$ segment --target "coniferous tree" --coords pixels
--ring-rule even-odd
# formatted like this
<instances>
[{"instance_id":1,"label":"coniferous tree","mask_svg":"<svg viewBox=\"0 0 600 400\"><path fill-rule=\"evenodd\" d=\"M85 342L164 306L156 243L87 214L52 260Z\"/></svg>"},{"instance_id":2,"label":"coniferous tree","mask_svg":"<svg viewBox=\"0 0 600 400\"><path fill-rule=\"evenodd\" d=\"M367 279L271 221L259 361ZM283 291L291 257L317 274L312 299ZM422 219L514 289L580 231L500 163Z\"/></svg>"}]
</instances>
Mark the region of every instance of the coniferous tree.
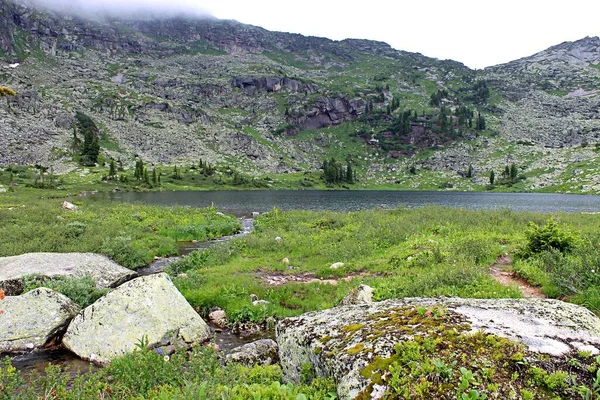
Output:
<instances>
[{"instance_id":1,"label":"coniferous tree","mask_svg":"<svg viewBox=\"0 0 600 400\"><path fill-rule=\"evenodd\" d=\"M476 129L481 131L486 129L486 122L484 116L483 117L479 111L478 114L476 122Z\"/></svg>"},{"instance_id":2,"label":"coniferous tree","mask_svg":"<svg viewBox=\"0 0 600 400\"><path fill-rule=\"evenodd\" d=\"M494 185L495 181L495 174L493 170L490 173L489 179L490 185Z\"/></svg>"},{"instance_id":3,"label":"coniferous tree","mask_svg":"<svg viewBox=\"0 0 600 400\"><path fill-rule=\"evenodd\" d=\"M117 173L116 169L116 165L114 161L114 160L111 159L109 166L109 170L108 177L109 180L115 180L116 178Z\"/></svg>"},{"instance_id":4,"label":"coniferous tree","mask_svg":"<svg viewBox=\"0 0 600 400\"><path fill-rule=\"evenodd\" d=\"M466 176L468 178L472 178L473 176L473 168L471 164L470 164L468 168L468 170Z\"/></svg>"},{"instance_id":5,"label":"coniferous tree","mask_svg":"<svg viewBox=\"0 0 600 400\"><path fill-rule=\"evenodd\" d=\"M134 178L139 181L143 179L144 168L144 164L142 160L141 159L137 159L139 160L136 160L136 164L134 174Z\"/></svg>"},{"instance_id":6,"label":"coniferous tree","mask_svg":"<svg viewBox=\"0 0 600 400\"><path fill-rule=\"evenodd\" d=\"M354 184L353 175L353 170L350 163L348 163L346 169L346 183L352 184L353 182Z\"/></svg>"},{"instance_id":7,"label":"coniferous tree","mask_svg":"<svg viewBox=\"0 0 600 400\"><path fill-rule=\"evenodd\" d=\"M518 173L518 169L515 163L512 163L510 169L510 174L511 180L514 182L516 180Z\"/></svg>"},{"instance_id":8,"label":"coniferous tree","mask_svg":"<svg viewBox=\"0 0 600 400\"><path fill-rule=\"evenodd\" d=\"M157 169L155 168L153 168L152 177L152 181L154 186L158 186L159 182L158 178Z\"/></svg>"},{"instance_id":9,"label":"coniferous tree","mask_svg":"<svg viewBox=\"0 0 600 400\"><path fill-rule=\"evenodd\" d=\"M97 162L100 148L99 143L99 130L90 117L80 112L77 112L75 117L77 121L77 129L82 134L84 139L81 151L81 162L83 165L92 166Z\"/></svg>"}]
</instances>

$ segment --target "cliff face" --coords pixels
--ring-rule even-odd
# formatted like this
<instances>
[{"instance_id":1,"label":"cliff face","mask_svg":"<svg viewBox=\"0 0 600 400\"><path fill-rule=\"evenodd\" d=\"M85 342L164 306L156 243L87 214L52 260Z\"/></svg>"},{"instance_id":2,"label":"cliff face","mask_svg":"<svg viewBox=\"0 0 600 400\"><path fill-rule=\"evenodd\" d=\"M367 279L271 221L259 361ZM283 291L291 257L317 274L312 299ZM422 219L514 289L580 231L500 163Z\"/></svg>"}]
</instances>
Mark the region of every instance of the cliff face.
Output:
<instances>
[{"instance_id":1,"label":"cliff face","mask_svg":"<svg viewBox=\"0 0 600 400\"><path fill-rule=\"evenodd\" d=\"M475 72L456 62L435 60L422 55L395 50L385 43L363 40L333 40L274 32L232 21L185 17L127 19L110 17L76 17L39 9L22 1L0 0L0 81L15 90L19 96L3 100L0 109L1 135L0 165L40 163L59 165L72 156L72 124L75 111L84 111L101 126L103 155L128 161L136 154L151 162L170 163L202 158L212 163L228 163L252 173L287 172L302 169L317 169L324 158L332 156L355 160L358 170L380 183L398 180L397 172L411 165L439 172L439 178L453 182L471 165L483 172L514 160L525 168L548 162L565 171L571 161L561 149L573 149L585 159L595 156L579 146L598 141L598 91L600 87L600 38L589 38L552 47L533 56ZM481 135L471 131L440 134L436 114L441 109L430 106L430 96L440 89L449 93L441 102L453 114L462 105L486 116L489 130ZM418 112L420 119L405 137L393 130L405 109ZM481 102L473 97L480 81L486 82L492 96ZM432 145L436 146L426 157L411 156ZM487 179L481 174L473 182L480 183ZM450 117L456 126L458 116Z\"/></svg>"}]
</instances>

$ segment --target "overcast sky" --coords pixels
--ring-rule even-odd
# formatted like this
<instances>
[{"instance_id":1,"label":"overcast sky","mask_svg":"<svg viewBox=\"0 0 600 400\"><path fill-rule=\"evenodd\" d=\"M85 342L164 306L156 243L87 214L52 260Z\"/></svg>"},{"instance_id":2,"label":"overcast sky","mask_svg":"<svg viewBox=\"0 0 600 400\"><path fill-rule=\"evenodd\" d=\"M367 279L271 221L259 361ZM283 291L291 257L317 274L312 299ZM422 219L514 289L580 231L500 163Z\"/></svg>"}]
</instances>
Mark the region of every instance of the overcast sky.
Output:
<instances>
[{"instance_id":1,"label":"overcast sky","mask_svg":"<svg viewBox=\"0 0 600 400\"><path fill-rule=\"evenodd\" d=\"M72 6L73 2L89 7L132 11L143 5L161 12L168 10L207 13L221 19L234 19L240 22L259 26L271 30L297 33L334 39L357 38L377 40L386 42L396 49L422 53L427 56L443 59L452 59L478 69L528 56L562 42L600 35L600 0L545 1L537 0L505 0L492 2L483 0L347 0L343 1L323 0L299 0L294 2L269 0L39 0L51 3Z\"/></svg>"}]
</instances>

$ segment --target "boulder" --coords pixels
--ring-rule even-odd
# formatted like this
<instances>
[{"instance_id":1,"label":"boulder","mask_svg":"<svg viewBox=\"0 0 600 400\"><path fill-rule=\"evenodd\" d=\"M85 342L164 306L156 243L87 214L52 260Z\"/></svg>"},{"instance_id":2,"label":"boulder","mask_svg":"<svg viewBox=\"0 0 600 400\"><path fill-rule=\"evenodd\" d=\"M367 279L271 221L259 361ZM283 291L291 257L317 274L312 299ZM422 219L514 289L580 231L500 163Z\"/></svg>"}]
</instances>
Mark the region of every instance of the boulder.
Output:
<instances>
[{"instance_id":1,"label":"boulder","mask_svg":"<svg viewBox=\"0 0 600 400\"><path fill-rule=\"evenodd\" d=\"M227 362L236 362L250 367L257 364L262 365L268 365L275 364L278 360L278 347L276 342L271 339L261 339L232 349L226 357Z\"/></svg>"},{"instance_id":2,"label":"boulder","mask_svg":"<svg viewBox=\"0 0 600 400\"><path fill-rule=\"evenodd\" d=\"M24 352L33 350L41 347L63 333L68 323L80 310L76 304L65 296L47 288L38 288L19 296L8 296L0 300L0 353L9 352Z\"/></svg>"},{"instance_id":3,"label":"boulder","mask_svg":"<svg viewBox=\"0 0 600 400\"><path fill-rule=\"evenodd\" d=\"M0 258L0 288L5 288L8 294L16 295L21 293L10 293L8 286L16 287L14 282L28 275L37 275L46 277L67 276L81 278L90 275L95 281L97 287L101 289L114 287L138 275L133 271L122 267L105 256L91 253L30 253L22 255Z\"/></svg>"},{"instance_id":4,"label":"boulder","mask_svg":"<svg viewBox=\"0 0 600 400\"><path fill-rule=\"evenodd\" d=\"M221 309L217 309L217 310L211 312L208 316L210 322L216 326L220 328L225 328L227 325L227 318L226 313L225 311Z\"/></svg>"},{"instance_id":5,"label":"boulder","mask_svg":"<svg viewBox=\"0 0 600 400\"><path fill-rule=\"evenodd\" d=\"M346 296L342 300L341 305L348 305L367 304L373 302L373 288L367 285L361 284L359 287L355 288Z\"/></svg>"},{"instance_id":6,"label":"boulder","mask_svg":"<svg viewBox=\"0 0 600 400\"><path fill-rule=\"evenodd\" d=\"M80 312L72 321L63 338L63 344L69 349L82 358L100 364L107 364L115 357L135 351L137 344L143 341L151 348L173 345L178 346L188 346L205 341L212 336L209 327L193 309L173 284L167 274L160 273L134 279L120 286Z\"/></svg>"},{"instance_id":7,"label":"boulder","mask_svg":"<svg viewBox=\"0 0 600 400\"><path fill-rule=\"evenodd\" d=\"M280 362L286 381L300 382L301 366L306 363L313 364L317 376L332 377L337 383L337 394L340 399L354 399L364 390L374 390L377 383L362 375L366 367L374 364L376 357L387 358L393 356L395 344L409 340L417 335L430 336L428 329L449 329L455 332L469 333L479 331L521 342L532 355L540 353L550 358L562 355L568 352L582 350L597 353L600 349L600 319L588 310L580 306L550 299L510 299L408 298L367 304L344 306L322 311L309 313L280 321L276 328ZM443 317L436 317L437 310L442 310Z\"/></svg>"}]
</instances>

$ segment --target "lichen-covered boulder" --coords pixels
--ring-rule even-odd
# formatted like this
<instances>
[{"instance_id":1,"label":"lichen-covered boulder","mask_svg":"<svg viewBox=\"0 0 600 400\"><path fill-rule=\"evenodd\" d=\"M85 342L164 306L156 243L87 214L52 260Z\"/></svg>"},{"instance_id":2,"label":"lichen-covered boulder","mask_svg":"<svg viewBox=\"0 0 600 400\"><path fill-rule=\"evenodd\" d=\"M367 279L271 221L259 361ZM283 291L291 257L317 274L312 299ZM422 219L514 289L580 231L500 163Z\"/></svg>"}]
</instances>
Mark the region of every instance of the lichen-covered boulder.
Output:
<instances>
[{"instance_id":1,"label":"lichen-covered boulder","mask_svg":"<svg viewBox=\"0 0 600 400\"><path fill-rule=\"evenodd\" d=\"M19 294L10 292L19 286L16 283L24 276L35 275L47 277L64 276L79 278L90 276L95 280L96 286L100 289L115 287L126 281L135 277L137 273L119 265L105 256L92 253L28 253L23 255L0 258L0 288L4 288L8 294Z\"/></svg>"},{"instance_id":2,"label":"lichen-covered boulder","mask_svg":"<svg viewBox=\"0 0 600 400\"><path fill-rule=\"evenodd\" d=\"M277 343L271 339L262 339L234 348L227 354L226 359L229 362L236 362L248 366L252 366L257 364L262 365L268 365L275 364L278 360L278 350Z\"/></svg>"},{"instance_id":3,"label":"lichen-covered boulder","mask_svg":"<svg viewBox=\"0 0 600 400\"><path fill-rule=\"evenodd\" d=\"M280 321L276 328L280 362L285 377L288 381L299 382L302 365L306 363L313 364L317 376L332 377L336 382L339 399L354 399L364 390L383 389L364 372L376 365L376 359L392 357L396 344L410 340L418 335L425 337L441 334L439 330L470 333L480 331L523 343L524 350L532 354L543 353L547 357L554 357L568 352L582 350L597 354L600 350L600 319L583 307L555 300L529 299L507 299L410 298L366 304L343 306L318 312L313 312Z\"/></svg>"},{"instance_id":4,"label":"lichen-covered boulder","mask_svg":"<svg viewBox=\"0 0 600 400\"><path fill-rule=\"evenodd\" d=\"M79 313L70 324L63 338L63 344L69 349L82 358L100 364L107 364L115 357L134 351L137 345L143 341L151 348L171 345L180 346L188 346L205 341L211 337L210 329L204 321L193 309L173 284L166 274L161 273L131 280L112 291Z\"/></svg>"},{"instance_id":5,"label":"lichen-covered boulder","mask_svg":"<svg viewBox=\"0 0 600 400\"><path fill-rule=\"evenodd\" d=\"M33 350L41 347L64 332L68 323L80 310L76 304L65 296L47 288L38 288L19 296L8 296L0 300L0 353L9 352L24 352Z\"/></svg>"}]
</instances>

